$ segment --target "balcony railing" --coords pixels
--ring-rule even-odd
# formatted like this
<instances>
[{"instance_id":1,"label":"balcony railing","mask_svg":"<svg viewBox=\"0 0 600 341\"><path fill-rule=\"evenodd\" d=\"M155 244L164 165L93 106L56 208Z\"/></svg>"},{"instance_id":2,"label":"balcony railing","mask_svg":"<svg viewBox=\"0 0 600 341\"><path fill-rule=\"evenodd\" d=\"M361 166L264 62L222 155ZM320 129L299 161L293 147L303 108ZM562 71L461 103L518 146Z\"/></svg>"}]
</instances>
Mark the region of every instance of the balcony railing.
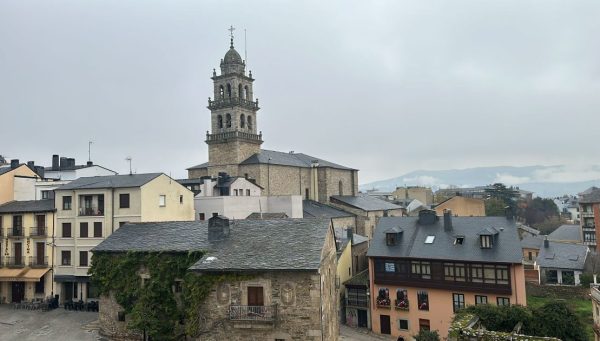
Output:
<instances>
[{"instance_id":1,"label":"balcony railing","mask_svg":"<svg viewBox=\"0 0 600 341\"><path fill-rule=\"evenodd\" d=\"M29 257L30 261L29 260L30 267L48 267L48 257L46 256L31 256Z\"/></svg>"},{"instance_id":2,"label":"balcony railing","mask_svg":"<svg viewBox=\"0 0 600 341\"><path fill-rule=\"evenodd\" d=\"M591 224L592 225L588 224L587 225L583 225L582 228L585 230L595 230L595 225Z\"/></svg>"},{"instance_id":3,"label":"balcony railing","mask_svg":"<svg viewBox=\"0 0 600 341\"><path fill-rule=\"evenodd\" d=\"M91 207L89 208L80 208L79 211L79 216L103 216L104 214L104 209L102 208L95 207Z\"/></svg>"},{"instance_id":4,"label":"balcony railing","mask_svg":"<svg viewBox=\"0 0 600 341\"><path fill-rule=\"evenodd\" d=\"M233 321L257 321L272 322L276 320L277 314L277 305L263 306L249 306L231 305L229 311L229 319Z\"/></svg>"},{"instance_id":5,"label":"balcony railing","mask_svg":"<svg viewBox=\"0 0 600 341\"><path fill-rule=\"evenodd\" d=\"M32 237L46 237L47 235L47 228L45 227L31 227L30 229L29 236Z\"/></svg>"},{"instance_id":6,"label":"balcony railing","mask_svg":"<svg viewBox=\"0 0 600 341\"><path fill-rule=\"evenodd\" d=\"M206 137L206 142L219 141L230 139L237 138L255 141L262 141L262 133L258 134L251 133L238 131L227 131L229 132L224 132L213 134L207 132Z\"/></svg>"},{"instance_id":7,"label":"balcony railing","mask_svg":"<svg viewBox=\"0 0 600 341\"><path fill-rule=\"evenodd\" d=\"M589 217L594 217L594 212L592 211L581 211L580 213L582 218Z\"/></svg>"},{"instance_id":8,"label":"balcony railing","mask_svg":"<svg viewBox=\"0 0 600 341\"><path fill-rule=\"evenodd\" d=\"M236 97L229 97L213 100L209 99L208 104L209 102L208 108L212 110L217 109L231 107L238 105L252 110L259 110L258 101L253 101Z\"/></svg>"},{"instance_id":9,"label":"balcony railing","mask_svg":"<svg viewBox=\"0 0 600 341\"><path fill-rule=\"evenodd\" d=\"M13 228L8 228L7 233L7 235L9 238L14 237L23 237L24 235L24 228L22 227L11 227Z\"/></svg>"},{"instance_id":10,"label":"balcony railing","mask_svg":"<svg viewBox=\"0 0 600 341\"><path fill-rule=\"evenodd\" d=\"M9 267L16 267L14 268L24 267L25 265L25 257L17 257L11 256L13 257L6 257L6 265Z\"/></svg>"}]
</instances>

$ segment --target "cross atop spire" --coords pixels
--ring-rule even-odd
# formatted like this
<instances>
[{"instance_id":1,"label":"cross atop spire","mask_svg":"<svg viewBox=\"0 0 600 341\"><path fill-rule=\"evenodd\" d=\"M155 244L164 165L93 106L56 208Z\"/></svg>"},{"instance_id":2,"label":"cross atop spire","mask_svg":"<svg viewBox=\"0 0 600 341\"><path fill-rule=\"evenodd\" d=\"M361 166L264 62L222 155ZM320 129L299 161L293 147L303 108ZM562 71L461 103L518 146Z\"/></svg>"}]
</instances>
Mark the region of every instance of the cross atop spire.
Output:
<instances>
[{"instance_id":1,"label":"cross atop spire","mask_svg":"<svg viewBox=\"0 0 600 341\"><path fill-rule=\"evenodd\" d=\"M231 43L230 47L232 48L234 47L233 44L233 40L234 36L233 31L236 29L231 25L229 29L227 30L230 31L230 45Z\"/></svg>"}]
</instances>

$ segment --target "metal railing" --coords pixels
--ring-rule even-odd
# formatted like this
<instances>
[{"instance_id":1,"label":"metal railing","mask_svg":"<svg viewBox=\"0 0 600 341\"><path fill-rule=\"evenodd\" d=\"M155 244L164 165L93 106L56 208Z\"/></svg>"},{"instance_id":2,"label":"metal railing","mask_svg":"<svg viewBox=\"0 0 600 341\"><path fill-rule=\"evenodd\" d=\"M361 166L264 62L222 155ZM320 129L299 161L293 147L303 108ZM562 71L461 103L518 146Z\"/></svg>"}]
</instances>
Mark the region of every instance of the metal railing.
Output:
<instances>
[{"instance_id":1,"label":"metal railing","mask_svg":"<svg viewBox=\"0 0 600 341\"><path fill-rule=\"evenodd\" d=\"M581 211L580 214L582 218L587 217L594 217L594 212L592 211Z\"/></svg>"},{"instance_id":2,"label":"metal railing","mask_svg":"<svg viewBox=\"0 0 600 341\"><path fill-rule=\"evenodd\" d=\"M48 267L48 257L46 256L31 256L30 255L29 260L30 267Z\"/></svg>"},{"instance_id":3,"label":"metal railing","mask_svg":"<svg viewBox=\"0 0 600 341\"><path fill-rule=\"evenodd\" d=\"M17 257L11 256L13 257L6 257L6 265L9 267L24 267L25 265L25 257L21 256L22 257Z\"/></svg>"},{"instance_id":4,"label":"metal railing","mask_svg":"<svg viewBox=\"0 0 600 341\"><path fill-rule=\"evenodd\" d=\"M105 214L103 213L104 209L103 208L95 207L92 207L88 208L80 208L79 211L79 216L102 216Z\"/></svg>"},{"instance_id":5,"label":"metal railing","mask_svg":"<svg viewBox=\"0 0 600 341\"><path fill-rule=\"evenodd\" d=\"M257 321L272 322L276 320L277 314L277 305L263 306L251 306L231 305L229 309L229 319L233 321Z\"/></svg>"},{"instance_id":6,"label":"metal railing","mask_svg":"<svg viewBox=\"0 0 600 341\"><path fill-rule=\"evenodd\" d=\"M32 237L46 237L47 235L47 228L45 227L31 227L30 229L29 236Z\"/></svg>"},{"instance_id":7,"label":"metal railing","mask_svg":"<svg viewBox=\"0 0 600 341\"><path fill-rule=\"evenodd\" d=\"M208 108L212 110L212 109L216 109L226 107L231 107L237 105L250 109L259 110L258 101L253 101L236 97L227 97L222 99L211 100L209 99L208 103Z\"/></svg>"},{"instance_id":8,"label":"metal railing","mask_svg":"<svg viewBox=\"0 0 600 341\"><path fill-rule=\"evenodd\" d=\"M8 228L7 235L9 238L12 237L23 237L24 235L23 227L11 227L13 228Z\"/></svg>"}]
</instances>

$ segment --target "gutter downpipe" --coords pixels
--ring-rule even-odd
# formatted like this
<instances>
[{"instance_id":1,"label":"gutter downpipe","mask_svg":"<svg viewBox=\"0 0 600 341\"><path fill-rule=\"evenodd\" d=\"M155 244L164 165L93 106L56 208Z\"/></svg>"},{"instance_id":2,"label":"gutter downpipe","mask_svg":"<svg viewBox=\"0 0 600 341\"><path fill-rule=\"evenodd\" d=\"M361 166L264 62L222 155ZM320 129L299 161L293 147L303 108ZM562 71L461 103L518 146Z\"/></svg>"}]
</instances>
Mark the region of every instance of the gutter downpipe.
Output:
<instances>
[{"instance_id":1,"label":"gutter downpipe","mask_svg":"<svg viewBox=\"0 0 600 341\"><path fill-rule=\"evenodd\" d=\"M324 340L324 335L323 316L323 296L322 292L323 286L323 276L320 272L320 270L319 269L320 279L319 287L320 289L320 293L321 303L319 309L320 307L320 316L321 336L321 340Z\"/></svg>"},{"instance_id":2,"label":"gutter downpipe","mask_svg":"<svg viewBox=\"0 0 600 341\"><path fill-rule=\"evenodd\" d=\"M114 223L114 215L115 217L114 210L114 188L111 188L111 225L112 233L114 233L114 228L115 230Z\"/></svg>"}]
</instances>

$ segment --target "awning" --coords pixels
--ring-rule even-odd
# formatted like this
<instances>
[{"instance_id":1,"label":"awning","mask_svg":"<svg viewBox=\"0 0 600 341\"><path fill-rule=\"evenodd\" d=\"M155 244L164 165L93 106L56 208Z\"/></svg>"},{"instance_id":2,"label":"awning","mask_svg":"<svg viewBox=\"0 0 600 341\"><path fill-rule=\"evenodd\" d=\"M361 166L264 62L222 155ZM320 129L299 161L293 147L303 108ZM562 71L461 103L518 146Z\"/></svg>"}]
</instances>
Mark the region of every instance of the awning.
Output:
<instances>
[{"instance_id":1,"label":"awning","mask_svg":"<svg viewBox=\"0 0 600 341\"><path fill-rule=\"evenodd\" d=\"M21 268L19 269L0 269L0 281L21 281L23 280L19 277L22 273L26 272L26 269Z\"/></svg>"},{"instance_id":2,"label":"awning","mask_svg":"<svg viewBox=\"0 0 600 341\"><path fill-rule=\"evenodd\" d=\"M36 282L40 281L40 278L46 274L50 269L46 268L41 268L43 269L30 269L25 273L21 274L21 281L30 282Z\"/></svg>"},{"instance_id":3,"label":"awning","mask_svg":"<svg viewBox=\"0 0 600 341\"><path fill-rule=\"evenodd\" d=\"M54 281L57 282L89 282L90 280L88 276L84 276L64 275L54 275Z\"/></svg>"}]
</instances>

